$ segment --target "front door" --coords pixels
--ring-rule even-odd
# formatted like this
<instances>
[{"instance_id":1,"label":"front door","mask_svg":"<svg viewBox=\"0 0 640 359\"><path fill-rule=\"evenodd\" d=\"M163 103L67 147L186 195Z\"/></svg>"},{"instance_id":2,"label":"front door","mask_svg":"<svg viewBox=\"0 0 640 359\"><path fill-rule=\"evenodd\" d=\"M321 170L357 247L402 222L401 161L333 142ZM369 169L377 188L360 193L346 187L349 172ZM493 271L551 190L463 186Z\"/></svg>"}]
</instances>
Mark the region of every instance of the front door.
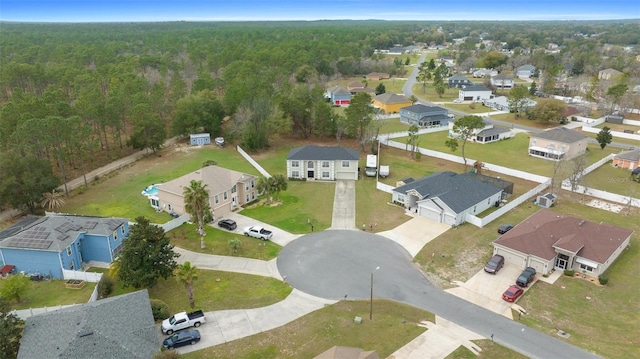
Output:
<instances>
[{"instance_id":1,"label":"front door","mask_svg":"<svg viewBox=\"0 0 640 359\"><path fill-rule=\"evenodd\" d=\"M569 257L563 254L558 254L556 258L556 260L555 267L559 269L565 270L567 267L569 261Z\"/></svg>"}]
</instances>

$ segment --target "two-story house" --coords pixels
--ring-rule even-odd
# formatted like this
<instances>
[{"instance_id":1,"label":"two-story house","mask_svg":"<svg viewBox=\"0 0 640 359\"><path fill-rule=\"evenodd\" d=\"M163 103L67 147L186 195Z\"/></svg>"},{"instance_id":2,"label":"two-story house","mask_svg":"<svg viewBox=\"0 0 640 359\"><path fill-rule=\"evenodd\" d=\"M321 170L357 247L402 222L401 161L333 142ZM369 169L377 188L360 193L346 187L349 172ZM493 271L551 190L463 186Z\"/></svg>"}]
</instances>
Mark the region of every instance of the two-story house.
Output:
<instances>
[{"instance_id":1,"label":"two-story house","mask_svg":"<svg viewBox=\"0 0 640 359\"><path fill-rule=\"evenodd\" d=\"M473 85L472 81L468 78L466 76L460 75L458 75L460 74L449 77L448 82L448 87L451 88L460 88Z\"/></svg>"},{"instance_id":2,"label":"two-story house","mask_svg":"<svg viewBox=\"0 0 640 359\"><path fill-rule=\"evenodd\" d=\"M336 106L342 106L349 105L352 96L350 91L340 86L335 86L327 89L326 97L330 99L331 103Z\"/></svg>"},{"instance_id":3,"label":"two-story house","mask_svg":"<svg viewBox=\"0 0 640 359\"><path fill-rule=\"evenodd\" d=\"M497 74L499 75L492 76L490 80L492 86L499 89L510 89L514 87L514 80L512 77L502 74Z\"/></svg>"},{"instance_id":4,"label":"two-story house","mask_svg":"<svg viewBox=\"0 0 640 359\"><path fill-rule=\"evenodd\" d=\"M158 186L157 199L158 197L157 208L164 211L181 215L186 214L184 198L184 188L189 187L191 180L200 181L206 186L206 189L209 193L209 204L215 217L220 217L240 208L240 207L257 199L256 180L255 176L213 165L204 167L198 170Z\"/></svg>"},{"instance_id":5,"label":"two-story house","mask_svg":"<svg viewBox=\"0 0 640 359\"><path fill-rule=\"evenodd\" d=\"M526 65L521 66L516 69L516 76L520 78L527 79L531 77L533 77L536 72L536 67L530 64L526 64Z\"/></svg>"},{"instance_id":6,"label":"two-story house","mask_svg":"<svg viewBox=\"0 0 640 359\"><path fill-rule=\"evenodd\" d=\"M421 104L416 104L411 106L400 108L400 122L412 125L416 125L420 127L442 126L447 125L451 118L448 113L447 109L437 106L428 106Z\"/></svg>"},{"instance_id":7,"label":"two-story house","mask_svg":"<svg viewBox=\"0 0 640 359\"><path fill-rule=\"evenodd\" d=\"M578 132L564 127L559 127L531 135L530 138L528 150L529 155L532 156L556 161L563 160L568 160L576 157L586 152L589 137Z\"/></svg>"},{"instance_id":8,"label":"two-story house","mask_svg":"<svg viewBox=\"0 0 640 359\"><path fill-rule=\"evenodd\" d=\"M298 180L302 179L307 180L316 180L333 181L341 179L352 180L357 180L359 172L358 166L359 154L356 150L335 146L324 146L308 145L294 148L290 151L286 159L287 171L287 178Z\"/></svg>"},{"instance_id":9,"label":"two-story house","mask_svg":"<svg viewBox=\"0 0 640 359\"><path fill-rule=\"evenodd\" d=\"M373 107L377 108L383 111L388 114L394 113L398 113L402 107L406 107L412 105L412 101L404 96L391 93L384 93L373 97L372 102Z\"/></svg>"}]
</instances>

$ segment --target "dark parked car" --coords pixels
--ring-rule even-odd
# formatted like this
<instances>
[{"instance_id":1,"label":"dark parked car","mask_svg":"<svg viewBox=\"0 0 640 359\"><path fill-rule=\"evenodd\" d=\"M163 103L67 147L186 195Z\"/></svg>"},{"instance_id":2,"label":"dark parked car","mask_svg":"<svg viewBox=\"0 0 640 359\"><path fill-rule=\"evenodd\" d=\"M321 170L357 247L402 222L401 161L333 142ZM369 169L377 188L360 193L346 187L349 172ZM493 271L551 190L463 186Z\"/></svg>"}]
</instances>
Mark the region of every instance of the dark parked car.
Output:
<instances>
[{"instance_id":1,"label":"dark parked car","mask_svg":"<svg viewBox=\"0 0 640 359\"><path fill-rule=\"evenodd\" d=\"M166 338L163 342L163 347L170 349L187 345L192 345L200 341L201 337L199 330L186 330L180 331Z\"/></svg>"},{"instance_id":2,"label":"dark parked car","mask_svg":"<svg viewBox=\"0 0 640 359\"><path fill-rule=\"evenodd\" d=\"M485 272L492 274L496 274L502 267L504 264L504 257L500 255L494 255L485 266L484 268Z\"/></svg>"},{"instance_id":3,"label":"dark parked car","mask_svg":"<svg viewBox=\"0 0 640 359\"><path fill-rule=\"evenodd\" d=\"M524 290L520 287L516 285L512 285L502 294L502 299L508 302L513 302L518 298L524 293Z\"/></svg>"},{"instance_id":4,"label":"dark parked car","mask_svg":"<svg viewBox=\"0 0 640 359\"><path fill-rule=\"evenodd\" d=\"M234 230L238 227L237 226L236 222L230 219L223 219L218 221L218 226L222 228L224 228L228 230Z\"/></svg>"},{"instance_id":5,"label":"dark parked car","mask_svg":"<svg viewBox=\"0 0 640 359\"><path fill-rule=\"evenodd\" d=\"M497 231L499 234L503 234L507 232L514 227L510 224L504 224L500 226Z\"/></svg>"},{"instance_id":6,"label":"dark parked car","mask_svg":"<svg viewBox=\"0 0 640 359\"><path fill-rule=\"evenodd\" d=\"M535 269L530 267L526 267L525 269L516 280L516 284L523 287L527 287L535 278L536 271Z\"/></svg>"}]
</instances>

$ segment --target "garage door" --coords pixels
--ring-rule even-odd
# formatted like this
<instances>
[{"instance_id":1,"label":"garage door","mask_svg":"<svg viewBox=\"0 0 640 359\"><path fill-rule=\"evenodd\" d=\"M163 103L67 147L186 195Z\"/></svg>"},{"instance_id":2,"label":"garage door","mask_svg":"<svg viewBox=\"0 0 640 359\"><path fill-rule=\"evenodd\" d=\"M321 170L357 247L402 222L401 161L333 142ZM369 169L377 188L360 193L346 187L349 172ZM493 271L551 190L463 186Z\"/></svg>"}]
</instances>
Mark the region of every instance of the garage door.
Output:
<instances>
[{"instance_id":1,"label":"garage door","mask_svg":"<svg viewBox=\"0 0 640 359\"><path fill-rule=\"evenodd\" d=\"M494 253L501 255L505 258L505 262L508 263L515 265L519 268L524 268L526 265L525 257L523 255L517 254L511 251L506 250L502 248L497 248L496 252Z\"/></svg>"},{"instance_id":2,"label":"garage door","mask_svg":"<svg viewBox=\"0 0 640 359\"><path fill-rule=\"evenodd\" d=\"M355 177L356 175L352 172L337 172L336 175L336 179L339 180L353 180L357 179Z\"/></svg>"},{"instance_id":3,"label":"garage door","mask_svg":"<svg viewBox=\"0 0 640 359\"><path fill-rule=\"evenodd\" d=\"M544 274L548 272L548 270L546 270L543 262L539 260L532 258L531 258L528 266L533 268L537 270L535 271L540 274Z\"/></svg>"},{"instance_id":4,"label":"garage door","mask_svg":"<svg viewBox=\"0 0 640 359\"><path fill-rule=\"evenodd\" d=\"M424 217L432 220L437 222L441 222L441 220L440 213L434 211L430 209L424 207L420 207L419 214Z\"/></svg>"},{"instance_id":5,"label":"garage door","mask_svg":"<svg viewBox=\"0 0 640 359\"><path fill-rule=\"evenodd\" d=\"M456 218L454 216L447 214L445 214L443 223L450 225L455 225Z\"/></svg>"},{"instance_id":6,"label":"garage door","mask_svg":"<svg viewBox=\"0 0 640 359\"><path fill-rule=\"evenodd\" d=\"M465 96L464 99L464 101L469 101L473 100L473 96Z\"/></svg>"}]
</instances>

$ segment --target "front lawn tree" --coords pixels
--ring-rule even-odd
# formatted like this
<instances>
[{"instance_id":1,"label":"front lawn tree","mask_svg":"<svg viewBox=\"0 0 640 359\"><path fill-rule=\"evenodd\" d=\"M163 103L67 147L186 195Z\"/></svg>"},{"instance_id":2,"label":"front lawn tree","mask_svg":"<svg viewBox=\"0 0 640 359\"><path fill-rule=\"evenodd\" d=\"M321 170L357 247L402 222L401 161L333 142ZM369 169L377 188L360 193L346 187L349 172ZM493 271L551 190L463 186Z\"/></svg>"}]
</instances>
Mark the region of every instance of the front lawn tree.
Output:
<instances>
[{"instance_id":1,"label":"front lawn tree","mask_svg":"<svg viewBox=\"0 0 640 359\"><path fill-rule=\"evenodd\" d=\"M613 138L609 127L608 126L604 126L598 134L597 133L596 139L602 149L604 149L607 145L611 143Z\"/></svg>"},{"instance_id":2,"label":"front lawn tree","mask_svg":"<svg viewBox=\"0 0 640 359\"><path fill-rule=\"evenodd\" d=\"M271 177L272 179L272 189L276 194L276 201L279 201L279 195L281 191L286 191L288 187L287 181L284 175L280 174L276 174Z\"/></svg>"},{"instance_id":3,"label":"front lawn tree","mask_svg":"<svg viewBox=\"0 0 640 359\"><path fill-rule=\"evenodd\" d=\"M366 130L372 120L374 110L371 106L371 96L367 93L362 92L354 95L348 107L344 110L347 122L346 130L348 135L357 138L362 147L363 152L367 142L366 135L367 131Z\"/></svg>"},{"instance_id":4,"label":"front lawn tree","mask_svg":"<svg viewBox=\"0 0 640 359\"><path fill-rule=\"evenodd\" d=\"M375 89L375 94L377 95L384 94L386 91L385 85L382 83L380 83Z\"/></svg>"},{"instance_id":5,"label":"front lawn tree","mask_svg":"<svg viewBox=\"0 0 640 359\"><path fill-rule=\"evenodd\" d=\"M209 203L209 193L206 184L203 184L202 181L191 180L188 187L184 187L183 192L186 212L190 215L192 220L195 219L198 225L198 234L200 235L201 247L203 249L205 248L204 239L205 234L204 227L205 220L211 213L211 209Z\"/></svg>"},{"instance_id":6,"label":"front lawn tree","mask_svg":"<svg viewBox=\"0 0 640 359\"><path fill-rule=\"evenodd\" d=\"M179 282L184 285L189 302L191 309L195 308L194 283L198 278L197 267L191 265L190 261L186 261L180 266L175 270L175 275Z\"/></svg>"},{"instance_id":7,"label":"front lawn tree","mask_svg":"<svg viewBox=\"0 0 640 359\"><path fill-rule=\"evenodd\" d=\"M452 133L452 137L445 142L445 144L452 152L456 151L458 144L458 139L462 140L461 150L464 163L465 173L467 169L467 160L465 154L465 147L467 140L475 136L478 130L482 129L484 127L484 123L481 117L473 115L469 115L460 118L454 122Z\"/></svg>"},{"instance_id":8,"label":"front lawn tree","mask_svg":"<svg viewBox=\"0 0 640 359\"><path fill-rule=\"evenodd\" d=\"M540 99L540 101L532 108L528 110L527 115L529 119L538 121L542 123L547 124L553 122L560 122L564 119L567 108L567 104L561 100L553 99Z\"/></svg>"},{"instance_id":9,"label":"front lawn tree","mask_svg":"<svg viewBox=\"0 0 640 359\"><path fill-rule=\"evenodd\" d=\"M520 117L521 113L524 112L524 106L527 102L529 98L529 92L526 87L520 86L515 86L509 93L508 98L509 110L514 113L516 118Z\"/></svg>"},{"instance_id":10,"label":"front lawn tree","mask_svg":"<svg viewBox=\"0 0 640 359\"><path fill-rule=\"evenodd\" d=\"M136 223L131 226L129 236L122 241L124 246L116 262L117 274L118 279L123 283L124 287L145 288L153 287L157 283L160 278L166 279L172 276L177 267L175 259L180 255L173 251L173 246L162 228L156 225L150 223L149 219L141 216L135 219Z\"/></svg>"}]
</instances>

